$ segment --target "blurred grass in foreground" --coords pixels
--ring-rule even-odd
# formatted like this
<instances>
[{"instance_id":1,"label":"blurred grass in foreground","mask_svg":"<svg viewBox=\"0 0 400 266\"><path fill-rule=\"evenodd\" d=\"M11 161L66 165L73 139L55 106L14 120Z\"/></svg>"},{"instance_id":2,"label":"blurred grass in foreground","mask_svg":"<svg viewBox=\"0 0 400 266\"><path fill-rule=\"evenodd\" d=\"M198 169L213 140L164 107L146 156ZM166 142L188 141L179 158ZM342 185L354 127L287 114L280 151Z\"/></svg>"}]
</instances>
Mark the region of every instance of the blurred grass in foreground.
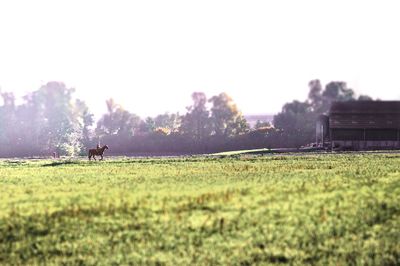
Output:
<instances>
[{"instance_id":1,"label":"blurred grass in foreground","mask_svg":"<svg viewBox=\"0 0 400 266\"><path fill-rule=\"evenodd\" d=\"M300 156L271 156L199 157L147 159L116 159L100 162L89 162L82 160L41 161L7 160L0 161L0 264L80 264L84 265L155 264L245 265L260 264L295 264L346 265L351 264L400 265L400 154L333 154Z\"/></svg>"}]
</instances>

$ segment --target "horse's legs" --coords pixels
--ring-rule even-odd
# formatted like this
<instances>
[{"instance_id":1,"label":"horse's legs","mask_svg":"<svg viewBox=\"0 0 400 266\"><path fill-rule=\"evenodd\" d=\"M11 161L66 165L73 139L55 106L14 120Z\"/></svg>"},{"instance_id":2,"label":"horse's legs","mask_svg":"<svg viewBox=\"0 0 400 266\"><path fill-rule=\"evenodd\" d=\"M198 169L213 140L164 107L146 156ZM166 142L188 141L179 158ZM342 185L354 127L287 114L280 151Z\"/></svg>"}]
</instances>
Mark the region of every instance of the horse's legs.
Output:
<instances>
[{"instance_id":1,"label":"horse's legs","mask_svg":"<svg viewBox=\"0 0 400 266\"><path fill-rule=\"evenodd\" d=\"M101 159L99 160L103 160L103 155L99 155L101 156Z\"/></svg>"}]
</instances>

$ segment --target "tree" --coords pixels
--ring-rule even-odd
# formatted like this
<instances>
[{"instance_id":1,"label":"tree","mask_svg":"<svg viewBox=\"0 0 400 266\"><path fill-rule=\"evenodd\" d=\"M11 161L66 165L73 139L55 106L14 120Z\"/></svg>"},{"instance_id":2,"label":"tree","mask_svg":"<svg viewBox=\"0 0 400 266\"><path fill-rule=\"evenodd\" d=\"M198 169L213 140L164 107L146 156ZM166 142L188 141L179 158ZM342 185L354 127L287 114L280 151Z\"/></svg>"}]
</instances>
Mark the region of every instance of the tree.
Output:
<instances>
[{"instance_id":1,"label":"tree","mask_svg":"<svg viewBox=\"0 0 400 266\"><path fill-rule=\"evenodd\" d=\"M292 146L299 146L312 141L314 136L315 129L315 117L313 112L312 114L312 105L306 102L294 101L284 105L281 112L274 116L273 122L275 127L281 130L283 136L286 140L284 144Z\"/></svg>"},{"instance_id":2,"label":"tree","mask_svg":"<svg viewBox=\"0 0 400 266\"><path fill-rule=\"evenodd\" d=\"M78 100L74 102L72 97L74 89L66 87L65 83L57 82L48 82L37 90L30 93L23 97L24 101L21 105L17 106L13 105L13 112L8 111L9 114L14 113L15 120L13 124L9 124L9 128L14 131L14 139L11 143L17 152L33 154L53 154L53 152L63 155L73 155L79 153L83 147L83 138L84 130L88 130L91 124L90 119L93 121L90 113L84 102ZM13 102L9 96L4 102L8 105Z\"/></svg>"},{"instance_id":3,"label":"tree","mask_svg":"<svg viewBox=\"0 0 400 266\"><path fill-rule=\"evenodd\" d=\"M317 112L321 114L327 112L331 106L332 102L339 101L346 101L357 100L355 96L355 92L351 89L347 87L347 83L340 81L334 81L327 84L326 85L324 90L322 90L322 86L319 79L309 81L309 87L310 89L308 97L308 102L310 103L313 112ZM360 96L362 100L369 96Z\"/></svg>"},{"instance_id":4,"label":"tree","mask_svg":"<svg viewBox=\"0 0 400 266\"><path fill-rule=\"evenodd\" d=\"M180 132L185 135L197 141L202 141L203 139L211 134L211 129L209 116L209 112L206 107L207 99L206 95L201 92L196 92L192 94L193 105L186 108L188 111L186 115L181 118L182 120L180 128Z\"/></svg>"},{"instance_id":5,"label":"tree","mask_svg":"<svg viewBox=\"0 0 400 266\"><path fill-rule=\"evenodd\" d=\"M51 154L55 152L66 155L72 155L79 151L81 146L78 140L79 136L78 128L74 123L74 117L72 99L72 94L75 90L66 87L64 83L58 82L49 82L37 90L25 96L25 103L18 109L20 117L19 119L22 129L26 129L29 136L23 136L32 141L32 146L36 147L40 153Z\"/></svg>"},{"instance_id":6,"label":"tree","mask_svg":"<svg viewBox=\"0 0 400 266\"><path fill-rule=\"evenodd\" d=\"M93 146L92 140L93 136L92 130L90 129L94 122L93 114L91 113L90 113L89 109L86 104L82 101L78 99L75 104L75 111L74 116L76 120L77 121L74 122L78 124L81 131L81 136L80 140L82 144L82 153L86 151L92 144Z\"/></svg>"},{"instance_id":7,"label":"tree","mask_svg":"<svg viewBox=\"0 0 400 266\"><path fill-rule=\"evenodd\" d=\"M305 102L295 101L284 105L281 112L274 116L274 126L281 131L285 144L288 145L300 146L313 141L315 136L315 124L318 116L328 112L332 103L336 101L352 101L357 99L355 93L352 89L348 88L346 83L341 81L336 81L326 84L325 88L323 91L321 83L318 79L309 81L309 91L308 98ZM359 100L371 100L371 98L362 94L358 99Z\"/></svg>"},{"instance_id":8,"label":"tree","mask_svg":"<svg viewBox=\"0 0 400 266\"><path fill-rule=\"evenodd\" d=\"M118 106L112 98L106 101L107 109L108 112L102 116L102 118L98 121L96 131L99 137L109 136L114 135L129 137L134 136L136 130L139 130L141 123L140 117L125 110L119 105Z\"/></svg>"},{"instance_id":9,"label":"tree","mask_svg":"<svg viewBox=\"0 0 400 266\"><path fill-rule=\"evenodd\" d=\"M170 114L166 113L156 116L154 119L154 124L155 128L163 128L170 132L173 132L178 130L181 122L179 114Z\"/></svg>"},{"instance_id":10,"label":"tree","mask_svg":"<svg viewBox=\"0 0 400 266\"><path fill-rule=\"evenodd\" d=\"M334 81L336 82L331 82L326 85L324 90L322 94L322 105L319 111L321 113L326 113L329 109L332 103L336 101L349 101L356 100L355 96L355 92L352 89L348 88L346 82L338 81Z\"/></svg>"},{"instance_id":11,"label":"tree","mask_svg":"<svg viewBox=\"0 0 400 266\"><path fill-rule=\"evenodd\" d=\"M3 149L7 147L11 144L17 143L18 137L18 132L16 129L17 122L15 101L15 97L13 93L3 92L5 93L0 93L3 100L3 104L0 108L0 142Z\"/></svg>"},{"instance_id":12,"label":"tree","mask_svg":"<svg viewBox=\"0 0 400 266\"><path fill-rule=\"evenodd\" d=\"M244 133L248 131L248 126L246 120L238 109L232 98L226 93L222 93L213 97L208 101L212 103L211 114L212 128L215 135L229 137L237 135Z\"/></svg>"},{"instance_id":13,"label":"tree","mask_svg":"<svg viewBox=\"0 0 400 266\"><path fill-rule=\"evenodd\" d=\"M146 120L141 122L139 129L140 132L147 134L155 131L156 129L156 127L154 119L150 117L147 117Z\"/></svg>"},{"instance_id":14,"label":"tree","mask_svg":"<svg viewBox=\"0 0 400 266\"><path fill-rule=\"evenodd\" d=\"M308 85L309 87L309 91L308 98L310 103L313 110L313 111L317 111L321 108L322 104L322 86L320 80L316 79L315 80L311 80Z\"/></svg>"}]
</instances>

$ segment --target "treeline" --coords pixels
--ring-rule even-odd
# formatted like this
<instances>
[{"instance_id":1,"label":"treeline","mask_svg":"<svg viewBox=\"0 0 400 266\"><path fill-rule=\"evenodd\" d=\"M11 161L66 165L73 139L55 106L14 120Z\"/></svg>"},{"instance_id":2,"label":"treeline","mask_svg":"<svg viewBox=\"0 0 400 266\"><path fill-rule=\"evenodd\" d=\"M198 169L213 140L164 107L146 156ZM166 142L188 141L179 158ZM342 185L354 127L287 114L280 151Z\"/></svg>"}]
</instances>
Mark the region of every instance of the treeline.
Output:
<instances>
[{"instance_id":1,"label":"treeline","mask_svg":"<svg viewBox=\"0 0 400 266\"><path fill-rule=\"evenodd\" d=\"M304 101L300 101L296 100L284 105L281 112L274 116L273 122L275 129L279 131L280 139L284 147L298 147L315 141L316 129L316 121L319 115L328 113L331 103L337 101L369 101L374 99L366 95L357 95L352 89L348 88L346 82L336 81L328 83L324 89L319 79L309 81L309 91L307 99Z\"/></svg>"},{"instance_id":2,"label":"treeline","mask_svg":"<svg viewBox=\"0 0 400 266\"><path fill-rule=\"evenodd\" d=\"M281 112L274 117L273 126L266 122L259 121L254 128L250 128L244 117L231 97L225 93L208 98L201 92L192 93L193 104L187 108L186 114L161 114L155 117L142 118L126 110L111 99L106 101L107 111L97 122L84 101L73 98L74 89L68 88L62 82L50 82L23 97L22 103L16 104L14 93L6 92L1 93L3 103L0 107L0 157L50 156L54 153L61 155L85 155L88 148L95 146L99 143L108 145L112 154L141 155L166 155L206 153L230 150L260 148L297 147L312 142L315 138L315 120L318 115L327 111L332 101L361 100L370 100L367 96L355 97L354 91L348 88L344 82L331 82L323 89L319 80L314 80L309 83L310 90L307 101L295 101L285 104Z\"/></svg>"}]
</instances>

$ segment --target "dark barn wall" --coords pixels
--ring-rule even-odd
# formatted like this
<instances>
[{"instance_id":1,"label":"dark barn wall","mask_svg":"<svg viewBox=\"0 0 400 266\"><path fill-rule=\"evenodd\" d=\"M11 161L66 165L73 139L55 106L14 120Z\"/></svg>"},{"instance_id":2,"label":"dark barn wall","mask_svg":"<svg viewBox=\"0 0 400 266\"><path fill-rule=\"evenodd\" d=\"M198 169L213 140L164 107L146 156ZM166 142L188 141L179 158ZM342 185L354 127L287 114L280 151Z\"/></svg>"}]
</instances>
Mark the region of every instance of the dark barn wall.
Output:
<instances>
[{"instance_id":1,"label":"dark barn wall","mask_svg":"<svg viewBox=\"0 0 400 266\"><path fill-rule=\"evenodd\" d=\"M331 144L333 149L364 150L389 149L400 149L400 101L373 101L357 102L338 102L332 104L329 115L329 127Z\"/></svg>"},{"instance_id":2,"label":"dark barn wall","mask_svg":"<svg viewBox=\"0 0 400 266\"><path fill-rule=\"evenodd\" d=\"M370 141L398 141L399 130L395 129L332 129L331 134L333 140L349 140Z\"/></svg>"}]
</instances>

